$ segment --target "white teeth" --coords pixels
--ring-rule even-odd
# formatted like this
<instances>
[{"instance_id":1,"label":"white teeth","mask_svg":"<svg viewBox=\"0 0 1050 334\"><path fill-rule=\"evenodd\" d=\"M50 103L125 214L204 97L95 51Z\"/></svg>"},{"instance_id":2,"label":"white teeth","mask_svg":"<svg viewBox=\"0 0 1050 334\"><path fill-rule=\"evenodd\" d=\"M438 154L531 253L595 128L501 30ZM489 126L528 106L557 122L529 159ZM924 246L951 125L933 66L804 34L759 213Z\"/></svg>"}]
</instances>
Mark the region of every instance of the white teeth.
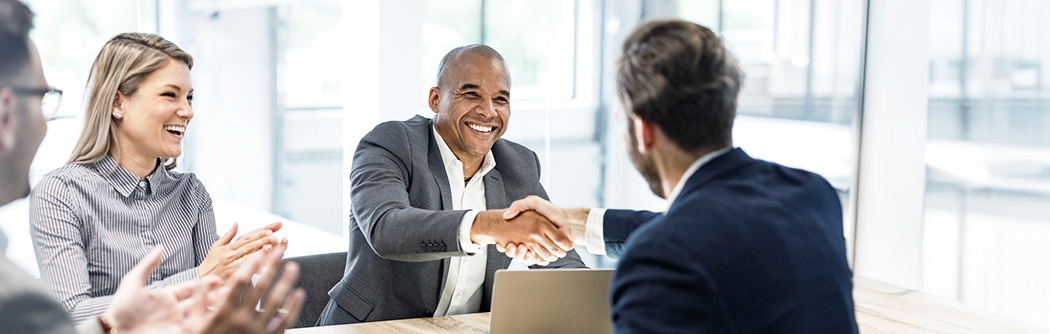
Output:
<instances>
[{"instance_id":1,"label":"white teeth","mask_svg":"<svg viewBox=\"0 0 1050 334\"><path fill-rule=\"evenodd\" d=\"M472 129L481 132L487 133L492 131L494 127L488 127L472 124L466 124Z\"/></svg>"},{"instance_id":2,"label":"white teeth","mask_svg":"<svg viewBox=\"0 0 1050 334\"><path fill-rule=\"evenodd\" d=\"M176 132L179 134L181 134L185 132L185 127L183 126L165 126L164 129L168 131L171 131Z\"/></svg>"}]
</instances>

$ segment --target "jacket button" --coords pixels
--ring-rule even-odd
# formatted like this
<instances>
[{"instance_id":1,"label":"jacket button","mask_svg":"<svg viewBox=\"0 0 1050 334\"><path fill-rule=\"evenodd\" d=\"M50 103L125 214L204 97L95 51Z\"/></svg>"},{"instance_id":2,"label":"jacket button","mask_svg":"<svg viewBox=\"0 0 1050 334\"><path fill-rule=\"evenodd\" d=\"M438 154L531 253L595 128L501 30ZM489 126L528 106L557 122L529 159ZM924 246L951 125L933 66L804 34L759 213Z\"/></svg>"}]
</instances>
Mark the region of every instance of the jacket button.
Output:
<instances>
[{"instance_id":1,"label":"jacket button","mask_svg":"<svg viewBox=\"0 0 1050 334\"><path fill-rule=\"evenodd\" d=\"M423 315L429 317L433 315L432 311L430 310L423 310Z\"/></svg>"}]
</instances>

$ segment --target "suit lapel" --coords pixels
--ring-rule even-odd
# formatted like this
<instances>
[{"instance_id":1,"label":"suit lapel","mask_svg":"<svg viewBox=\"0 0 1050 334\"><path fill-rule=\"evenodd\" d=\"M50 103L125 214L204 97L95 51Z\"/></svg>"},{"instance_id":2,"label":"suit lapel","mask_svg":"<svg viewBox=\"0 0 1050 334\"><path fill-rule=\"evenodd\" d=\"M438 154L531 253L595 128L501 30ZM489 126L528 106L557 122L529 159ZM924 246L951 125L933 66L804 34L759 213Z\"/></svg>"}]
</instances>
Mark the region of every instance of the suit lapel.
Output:
<instances>
[{"instance_id":1,"label":"suit lapel","mask_svg":"<svg viewBox=\"0 0 1050 334\"><path fill-rule=\"evenodd\" d=\"M448 178L436 139L433 134L432 121L428 121L425 129L428 135L428 164L438 188L440 195L442 210L453 210L450 187ZM451 262L451 258L445 258L441 260L442 266L442 276L438 290L438 298L440 299L441 288L445 286Z\"/></svg>"},{"instance_id":2,"label":"suit lapel","mask_svg":"<svg viewBox=\"0 0 1050 334\"><path fill-rule=\"evenodd\" d=\"M493 169L484 176L484 183L486 203L486 207L489 209L498 209L507 208L509 205L508 200L501 173L498 169Z\"/></svg>"},{"instance_id":3,"label":"suit lapel","mask_svg":"<svg viewBox=\"0 0 1050 334\"><path fill-rule=\"evenodd\" d=\"M429 134L428 159L428 164L440 191L442 210L453 210L449 181L447 175L438 145L434 136L432 128L428 125L427 130Z\"/></svg>"},{"instance_id":4,"label":"suit lapel","mask_svg":"<svg viewBox=\"0 0 1050 334\"><path fill-rule=\"evenodd\" d=\"M510 205L507 195L502 176L498 169L492 169L484 178L484 182L486 202L487 209L501 209L506 208ZM510 265L511 259L502 253L498 252L494 245L489 245L488 250L486 273L486 284L490 283L495 270L504 269Z\"/></svg>"}]
</instances>

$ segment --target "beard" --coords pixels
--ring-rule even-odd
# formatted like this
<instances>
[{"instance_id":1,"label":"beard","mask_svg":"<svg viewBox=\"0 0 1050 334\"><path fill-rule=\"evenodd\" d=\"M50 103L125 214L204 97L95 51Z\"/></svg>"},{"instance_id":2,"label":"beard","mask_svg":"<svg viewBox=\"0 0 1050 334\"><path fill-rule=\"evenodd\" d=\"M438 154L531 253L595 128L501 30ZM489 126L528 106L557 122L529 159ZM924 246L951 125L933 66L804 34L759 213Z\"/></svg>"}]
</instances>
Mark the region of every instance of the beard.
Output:
<instances>
[{"instance_id":1,"label":"beard","mask_svg":"<svg viewBox=\"0 0 1050 334\"><path fill-rule=\"evenodd\" d=\"M636 169L643 177L647 182L652 192L659 197L666 199L666 195L663 190L659 176L652 158L644 156L637 148L637 140L635 136L633 122L628 122L629 126L628 132L627 155Z\"/></svg>"}]
</instances>

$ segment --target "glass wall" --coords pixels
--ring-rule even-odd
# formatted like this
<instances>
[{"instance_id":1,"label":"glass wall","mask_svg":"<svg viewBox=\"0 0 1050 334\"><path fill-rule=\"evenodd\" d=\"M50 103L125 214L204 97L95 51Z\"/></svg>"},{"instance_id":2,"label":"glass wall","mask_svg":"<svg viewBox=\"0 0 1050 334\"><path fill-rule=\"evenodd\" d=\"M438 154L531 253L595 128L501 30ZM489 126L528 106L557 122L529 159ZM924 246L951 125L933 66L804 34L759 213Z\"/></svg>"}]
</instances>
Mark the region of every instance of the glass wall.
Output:
<instances>
[{"instance_id":1,"label":"glass wall","mask_svg":"<svg viewBox=\"0 0 1050 334\"><path fill-rule=\"evenodd\" d=\"M848 193L853 177L857 143L851 125L858 115L863 37L864 0L748 0L743 1L680 1L677 8L680 16L719 31L740 63L746 77L739 99L738 116L734 139L735 143L757 157L823 174L843 194Z\"/></svg>"},{"instance_id":2,"label":"glass wall","mask_svg":"<svg viewBox=\"0 0 1050 334\"><path fill-rule=\"evenodd\" d=\"M927 181L924 244L924 289L928 292L957 299L969 305L1050 328L1050 242L1050 176L1050 51L1050 3L1042 1L1008 0L932 0L931 5L930 30L930 74L928 139L926 146Z\"/></svg>"},{"instance_id":3,"label":"glass wall","mask_svg":"<svg viewBox=\"0 0 1050 334\"><path fill-rule=\"evenodd\" d=\"M864 32L865 0L807 0L679 1L652 0L643 2L642 9L644 19L677 17L698 23L720 33L746 75L738 100L738 113L734 128L734 144L755 157L814 172L823 176L838 190L843 204L845 232L848 239L852 239L852 219L849 215L849 196L855 175L858 142L854 122L859 116ZM613 129L611 135L620 138L619 129ZM612 151L623 149L616 143ZM622 43L619 36L613 43Z\"/></svg>"},{"instance_id":4,"label":"glass wall","mask_svg":"<svg viewBox=\"0 0 1050 334\"><path fill-rule=\"evenodd\" d=\"M342 67L348 60L341 43L333 43L341 39L342 9L341 2L333 0L322 1L314 0L290 2L277 7L275 22L276 42L277 114L275 118L278 136L275 143L275 181L273 207L272 211L278 215L309 224L332 234L341 235L344 218L341 211L342 187L342 137L343 86Z\"/></svg>"}]
</instances>

